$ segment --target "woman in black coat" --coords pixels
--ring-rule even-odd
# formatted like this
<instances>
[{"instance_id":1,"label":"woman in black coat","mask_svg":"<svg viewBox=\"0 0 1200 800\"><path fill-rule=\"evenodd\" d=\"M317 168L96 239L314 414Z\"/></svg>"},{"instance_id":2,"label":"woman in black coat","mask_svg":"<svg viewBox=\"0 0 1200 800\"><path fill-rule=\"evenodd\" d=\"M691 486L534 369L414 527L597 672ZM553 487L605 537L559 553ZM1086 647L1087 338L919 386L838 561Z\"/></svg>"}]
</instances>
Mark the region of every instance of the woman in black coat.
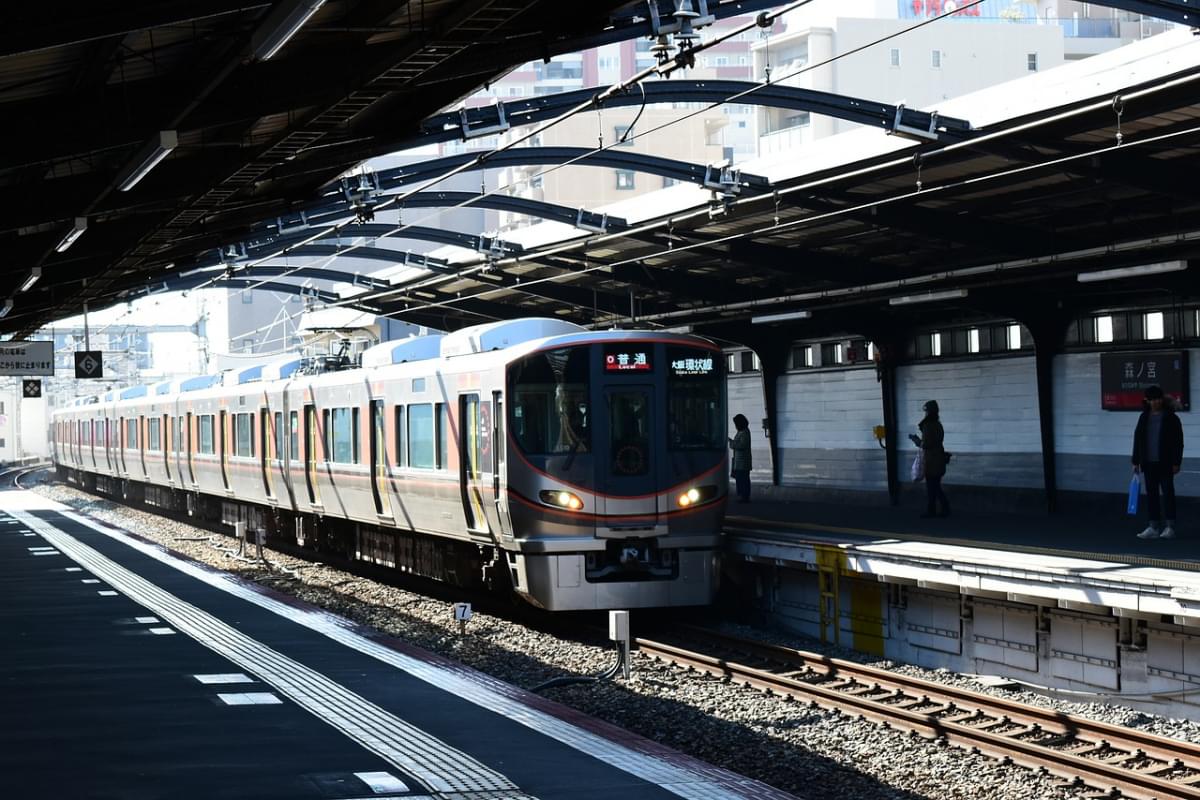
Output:
<instances>
[{"instance_id":1,"label":"woman in black coat","mask_svg":"<svg viewBox=\"0 0 1200 800\"><path fill-rule=\"evenodd\" d=\"M919 425L921 436L910 435L910 439L922 450L924 465L924 476L927 492L927 511L920 516L927 519L936 516L947 517L950 513L949 503L941 484L946 471L947 458L944 448L944 430L939 417L939 408L935 399L925 402L923 408L925 415ZM937 505L940 501L941 513L937 513Z\"/></svg>"}]
</instances>

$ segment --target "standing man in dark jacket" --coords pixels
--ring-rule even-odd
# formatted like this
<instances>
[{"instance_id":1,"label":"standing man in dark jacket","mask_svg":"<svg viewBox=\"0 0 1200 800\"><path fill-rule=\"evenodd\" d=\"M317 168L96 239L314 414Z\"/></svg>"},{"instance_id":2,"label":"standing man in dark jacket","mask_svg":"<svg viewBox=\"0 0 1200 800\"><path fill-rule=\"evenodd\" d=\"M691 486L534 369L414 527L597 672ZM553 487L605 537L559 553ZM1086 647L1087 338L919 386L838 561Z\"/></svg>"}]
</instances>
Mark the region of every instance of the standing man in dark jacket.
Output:
<instances>
[{"instance_id":1,"label":"standing man in dark jacket","mask_svg":"<svg viewBox=\"0 0 1200 800\"><path fill-rule=\"evenodd\" d=\"M1146 408L1139 418L1135 429L1132 456L1133 472L1143 474L1148 502L1148 526L1137 536L1142 539L1173 538L1176 512L1174 477L1181 469L1184 444L1182 424L1172 408L1166 405L1162 389L1158 386L1151 386L1145 390ZM1165 506L1165 524L1161 513L1159 493L1161 489Z\"/></svg>"},{"instance_id":2,"label":"standing man in dark jacket","mask_svg":"<svg viewBox=\"0 0 1200 800\"><path fill-rule=\"evenodd\" d=\"M922 518L930 518L935 516L948 517L950 513L949 503L941 484L946 471L947 458L944 446L944 430L940 420L938 404L936 400L928 400L923 407L925 416L918 425L921 435L910 435L910 439L922 450L924 465L924 475L927 491L927 509ZM941 512L937 513L936 506L940 500Z\"/></svg>"}]
</instances>

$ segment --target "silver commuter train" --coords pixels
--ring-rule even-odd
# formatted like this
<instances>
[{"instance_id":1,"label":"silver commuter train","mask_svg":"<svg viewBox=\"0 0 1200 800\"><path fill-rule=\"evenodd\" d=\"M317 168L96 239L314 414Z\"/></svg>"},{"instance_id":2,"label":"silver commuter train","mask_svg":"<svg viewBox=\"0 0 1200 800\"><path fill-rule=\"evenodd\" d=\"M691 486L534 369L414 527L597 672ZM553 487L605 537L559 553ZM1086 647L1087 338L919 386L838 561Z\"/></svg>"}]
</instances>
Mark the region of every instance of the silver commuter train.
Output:
<instances>
[{"instance_id":1,"label":"silver commuter train","mask_svg":"<svg viewBox=\"0 0 1200 800\"><path fill-rule=\"evenodd\" d=\"M691 605L711 603L716 586L728 467L720 348L705 339L659 332L587 330L560 320L524 319L477 326L449 334L382 343L364 352L360 368L302 375L300 358L185 381L122 390L54 412L52 434L59 477L98 492L232 524L387 567L463 585L510 587L530 602L551 611Z\"/></svg>"}]
</instances>

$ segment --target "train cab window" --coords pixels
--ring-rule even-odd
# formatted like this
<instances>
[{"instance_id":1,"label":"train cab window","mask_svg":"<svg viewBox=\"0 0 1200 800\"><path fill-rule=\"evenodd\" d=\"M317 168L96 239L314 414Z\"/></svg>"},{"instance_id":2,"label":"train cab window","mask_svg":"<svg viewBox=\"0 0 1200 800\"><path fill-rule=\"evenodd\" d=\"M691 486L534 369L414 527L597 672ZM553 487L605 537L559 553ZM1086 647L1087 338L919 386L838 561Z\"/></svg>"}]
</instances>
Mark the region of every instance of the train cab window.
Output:
<instances>
[{"instance_id":1,"label":"train cab window","mask_svg":"<svg viewBox=\"0 0 1200 800\"><path fill-rule=\"evenodd\" d=\"M210 455L215 454L214 437L214 421L212 414L198 416L198 441L197 452L201 454Z\"/></svg>"},{"instance_id":2,"label":"train cab window","mask_svg":"<svg viewBox=\"0 0 1200 800\"><path fill-rule=\"evenodd\" d=\"M610 451L613 460L612 467L615 474L626 476L645 475L649 470L650 420L649 404L644 391L612 391L608 397L609 403Z\"/></svg>"},{"instance_id":3,"label":"train cab window","mask_svg":"<svg viewBox=\"0 0 1200 800\"><path fill-rule=\"evenodd\" d=\"M591 426L589 378L589 347L573 347L536 353L514 364L510 371L511 407L510 429L522 449L528 454L557 454L588 453L591 448Z\"/></svg>"},{"instance_id":4,"label":"train cab window","mask_svg":"<svg viewBox=\"0 0 1200 800\"><path fill-rule=\"evenodd\" d=\"M725 446L724 435L724 420L722 383L718 368L720 364L719 357L711 352L692 348L670 347L668 351L668 448L675 450L723 450Z\"/></svg>"},{"instance_id":5,"label":"train cab window","mask_svg":"<svg viewBox=\"0 0 1200 800\"><path fill-rule=\"evenodd\" d=\"M402 404L394 407L395 455L395 466L399 467L407 465L407 451L405 445L405 408Z\"/></svg>"},{"instance_id":6,"label":"train cab window","mask_svg":"<svg viewBox=\"0 0 1200 800\"><path fill-rule=\"evenodd\" d=\"M153 451L157 451L161 447L160 432L160 424L158 418L152 418L147 421L147 447Z\"/></svg>"},{"instance_id":7,"label":"train cab window","mask_svg":"<svg viewBox=\"0 0 1200 800\"><path fill-rule=\"evenodd\" d=\"M125 449L138 449L138 419L129 419L125 421Z\"/></svg>"},{"instance_id":8,"label":"train cab window","mask_svg":"<svg viewBox=\"0 0 1200 800\"><path fill-rule=\"evenodd\" d=\"M294 461L298 461L300 452L299 441L299 411L291 411L289 416L290 456L290 460Z\"/></svg>"},{"instance_id":9,"label":"train cab window","mask_svg":"<svg viewBox=\"0 0 1200 800\"><path fill-rule=\"evenodd\" d=\"M273 440L275 452L273 458L283 460L285 453L285 433L283 425L283 413L278 411L273 413Z\"/></svg>"},{"instance_id":10,"label":"train cab window","mask_svg":"<svg viewBox=\"0 0 1200 800\"><path fill-rule=\"evenodd\" d=\"M415 468L433 469L435 465L435 438L433 408L432 404L418 404L408 406L408 465Z\"/></svg>"},{"instance_id":11,"label":"train cab window","mask_svg":"<svg viewBox=\"0 0 1200 800\"><path fill-rule=\"evenodd\" d=\"M438 455L437 468L442 469L449 469L449 414L447 404L438 403L437 408L437 446Z\"/></svg>"},{"instance_id":12,"label":"train cab window","mask_svg":"<svg viewBox=\"0 0 1200 800\"><path fill-rule=\"evenodd\" d=\"M359 408L330 408L322 413L326 439L326 449L327 459L336 463L354 464L359 462Z\"/></svg>"},{"instance_id":13,"label":"train cab window","mask_svg":"<svg viewBox=\"0 0 1200 800\"><path fill-rule=\"evenodd\" d=\"M248 413L234 414L234 455L241 457L254 457L253 415Z\"/></svg>"}]
</instances>

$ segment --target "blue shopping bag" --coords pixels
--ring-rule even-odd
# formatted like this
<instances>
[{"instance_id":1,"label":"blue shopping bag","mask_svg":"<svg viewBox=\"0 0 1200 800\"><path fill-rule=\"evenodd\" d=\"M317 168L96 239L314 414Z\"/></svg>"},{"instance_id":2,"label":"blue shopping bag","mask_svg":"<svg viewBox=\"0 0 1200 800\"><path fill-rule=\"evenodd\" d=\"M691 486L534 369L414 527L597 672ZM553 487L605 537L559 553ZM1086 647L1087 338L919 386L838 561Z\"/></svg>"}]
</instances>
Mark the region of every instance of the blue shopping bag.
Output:
<instances>
[{"instance_id":1,"label":"blue shopping bag","mask_svg":"<svg viewBox=\"0 0 1200 800\"><path fill-rule=\"evenodd\" d=\"M1132 477L1129 485L1127 507L1127 515L1136 516L1138 512L1139 503L1141 488L1141 482L1140 475L1135 473Z\"/></svg>"}]
</instances>

